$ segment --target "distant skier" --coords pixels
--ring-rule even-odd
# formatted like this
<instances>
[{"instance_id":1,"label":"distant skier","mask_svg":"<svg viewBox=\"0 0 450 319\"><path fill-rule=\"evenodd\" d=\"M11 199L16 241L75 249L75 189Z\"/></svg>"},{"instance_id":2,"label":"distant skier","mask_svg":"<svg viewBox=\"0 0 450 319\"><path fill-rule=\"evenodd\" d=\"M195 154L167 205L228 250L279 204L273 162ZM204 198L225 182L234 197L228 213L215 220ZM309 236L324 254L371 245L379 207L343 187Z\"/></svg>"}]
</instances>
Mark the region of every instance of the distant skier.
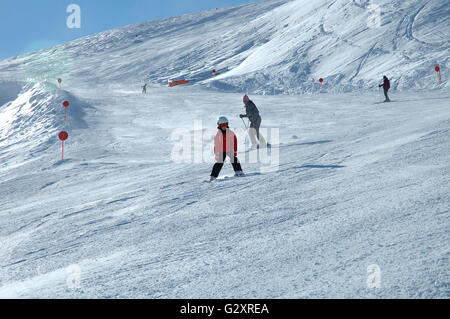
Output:
<instances>
[{"instance_id":1,"label":"distant skier","mask_svg":"<svg viewBox=\"0 0 450 319\"><path fill-rule=\"evenodd\" d=\"M269 145L259 131L261 123L261 117L257 108L253 101L252 102L246 94L243 98L243 101L245 105L246 110L246 114L240 114L240 118L248 117L250 121L249 135L251 140L252 145L251 149L255 149L261 147L270 147L270 143ZM258 146L257 138L259 142Z\"/></svg>"},{"instance_id":2,"label":"distant skier","mask_svg":"<svg viewBox=\"0 0 450 319\"><path fill-rule=\"evenodd\" d=\"M147 84L146 82L144 86L142 86L142 93L145 94L147 93Z\"/></svg>"},{"instance_id":3,"label":"distant skier","mask_svg":"<svg viewBox=\"0 0 450 319\"><path fill-rule=\"evenodd\" d=\"M383 79L383 83L379 85L379 87L383 87L385 97L385 101L383 102L389 102L391 101L388 95L388 92L390 88L390 80L386 77L388 76L384 76Z\"/></svg>"},{"instance_id":4,"label":"distant skier","mask_svg":"<svg viewBox=\"0 0 450 319\"><path fill-rule=\"evenodd\" d=\"M235 172L235 176L243 176L244 174L242 170L241 165L237 157L237 139L235 133L229 129L228 122L228 118L221 116L217 123L218 127L218 131L214 139L214 150L216 162L211 172L210 181L216 180L219 175L222 168L225 160L227 156L228 156Z\"/></svg>"}]
</instances>

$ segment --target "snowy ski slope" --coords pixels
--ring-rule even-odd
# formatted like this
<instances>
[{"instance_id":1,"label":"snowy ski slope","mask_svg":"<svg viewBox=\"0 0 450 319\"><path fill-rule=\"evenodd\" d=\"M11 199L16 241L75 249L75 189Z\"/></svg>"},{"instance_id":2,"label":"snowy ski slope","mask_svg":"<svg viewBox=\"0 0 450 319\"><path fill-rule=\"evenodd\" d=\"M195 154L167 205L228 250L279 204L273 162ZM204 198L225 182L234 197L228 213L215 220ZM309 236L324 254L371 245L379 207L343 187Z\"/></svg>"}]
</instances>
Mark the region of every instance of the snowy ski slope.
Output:
<instances>
[{"instance_id":1,"label":"snowy ski slope","mask_svg":"<svg viewBox=\"0 0 450 319\"><path fill-rule=\"evenodd\" d=\"M381 27L367 27L370 1L282 1L263 2L148 22L104 32L57 47L0 61L0 297L84 298L447 298L449 281L450 131L450 93L446 76L449 52L449 8L443 0L375 1L381 8ZM212 167L211 140L218 115L228 116L232 128L241 133L242 94L248 92L261 110L264 129L279 129L279 145L270 153L279 156L276 168L267 169L267 163L249 163L249 153L239 155L248 176L205 183ZM195 136L198 121L202 122L204 161L177 162L173 161L174 133L181 128ZM384 99L377 87L384 73L392 78L392 103L377 103ZM368 288L368 271L373 264L381 270L379 288ZM63 162L57 133L63 129L69 133ZM167 79L191 79L192 85L167 88ZM440 63L443 82L438 85L434 65ZM64 122L63 100L69 100L68 120ZM81 275L75 288L69 282L75 273ZM149 82L148 95L141 95L140 86ZM240 150L245 150L245 134L239 134ZM320 93L319 77L325 78L325 94ZM231 165L227 162L221 176L232 174ZM58 90L56 78L63 78L63 90ZM221 73L213 79L212 68Z\"/></svg>"}]
</instances>

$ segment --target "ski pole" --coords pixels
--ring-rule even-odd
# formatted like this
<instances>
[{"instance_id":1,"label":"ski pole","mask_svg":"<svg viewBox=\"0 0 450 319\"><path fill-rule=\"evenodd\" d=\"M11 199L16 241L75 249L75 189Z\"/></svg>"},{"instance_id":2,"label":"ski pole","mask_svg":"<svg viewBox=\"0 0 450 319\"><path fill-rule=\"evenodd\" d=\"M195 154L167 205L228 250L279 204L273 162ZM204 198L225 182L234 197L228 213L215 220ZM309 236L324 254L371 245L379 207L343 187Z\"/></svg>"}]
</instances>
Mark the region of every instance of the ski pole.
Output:
<instances>
[{"instance_id":1,"label":"ski pole","mask_svg":"<svg viewBox=\"0 0 450 319\"><path fill-rule=\"evenodd\" d=\"M248 127L248 124L247 126L243 118L241 116L241 119L245 127L245 132L247 136L248 134L249 139L250 137L251 139Z\"/></svg>"},{"instance_id":2,"label":"ski pole","mask_svg":"<svg viewBox=\"0 0 450 319\"><path fill-rule=\"evenodd\" d=\"M248 126L246 125L244 120L243 119L242 117L241 120L242 120L246 130L248 130Z\"/></svg>"}]
</instances>

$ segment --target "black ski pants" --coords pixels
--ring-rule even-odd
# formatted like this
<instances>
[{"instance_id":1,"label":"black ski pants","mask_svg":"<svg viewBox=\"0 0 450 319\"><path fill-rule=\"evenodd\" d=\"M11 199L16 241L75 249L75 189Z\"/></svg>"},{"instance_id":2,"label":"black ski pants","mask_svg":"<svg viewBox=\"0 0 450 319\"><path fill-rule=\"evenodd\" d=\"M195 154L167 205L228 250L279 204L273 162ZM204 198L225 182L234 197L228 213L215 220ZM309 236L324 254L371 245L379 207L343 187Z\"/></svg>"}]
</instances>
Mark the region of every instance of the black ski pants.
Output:
<instances>
[{"instance_id":1,"label":"black ski pants","mask_svg":"<svg viewBox=\"0 0 450 319\"><path fill-rule=\"evenodd\" d=\"M212 176L216 178L219 176L221 169L222 169L227 156L229 157L232 165L235 172L240 171L242 171L241 165L238 159L234 154L233 152L228 152L230 153L222 153L219 155L219 159L214 165L212 170L211 175Z\"/></svg>"},{"instance_id":2,"label":"black ski pants","mask_svg":"<svg viewBox=\"0 0 450 319\"><path fill-rule=\"evenodd\" d=\"M387 89L383 88L385 97L385 98L388 102L390 100L388 94L388 90L390 89Z\"/></svg>"}]
</instances>

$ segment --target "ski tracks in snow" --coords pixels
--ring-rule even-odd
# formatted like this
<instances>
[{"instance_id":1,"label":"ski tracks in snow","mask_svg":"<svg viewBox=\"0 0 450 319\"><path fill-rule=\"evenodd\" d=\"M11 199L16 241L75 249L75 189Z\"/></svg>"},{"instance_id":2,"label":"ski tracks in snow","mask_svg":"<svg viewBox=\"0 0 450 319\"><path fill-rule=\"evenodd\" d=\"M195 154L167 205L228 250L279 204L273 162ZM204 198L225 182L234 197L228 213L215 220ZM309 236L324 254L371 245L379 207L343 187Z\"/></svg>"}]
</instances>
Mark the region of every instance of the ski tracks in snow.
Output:
<instances>
[{"instance_id":1,"label":"ski tracks in snow","mask_svg":"<svg viewBox=\"0 0 450 319\"><path fill-rule=\"evenodd\" d=\"M377 42L373 44L373 45L366 54L365 53L362 57L358 58L361 59L361 60L354 75L351 77L349 81L352 82L354 78L356 78L359 74L365 63L368 59L372 53L378 43Z\"/></svg>"}]
</instances>

